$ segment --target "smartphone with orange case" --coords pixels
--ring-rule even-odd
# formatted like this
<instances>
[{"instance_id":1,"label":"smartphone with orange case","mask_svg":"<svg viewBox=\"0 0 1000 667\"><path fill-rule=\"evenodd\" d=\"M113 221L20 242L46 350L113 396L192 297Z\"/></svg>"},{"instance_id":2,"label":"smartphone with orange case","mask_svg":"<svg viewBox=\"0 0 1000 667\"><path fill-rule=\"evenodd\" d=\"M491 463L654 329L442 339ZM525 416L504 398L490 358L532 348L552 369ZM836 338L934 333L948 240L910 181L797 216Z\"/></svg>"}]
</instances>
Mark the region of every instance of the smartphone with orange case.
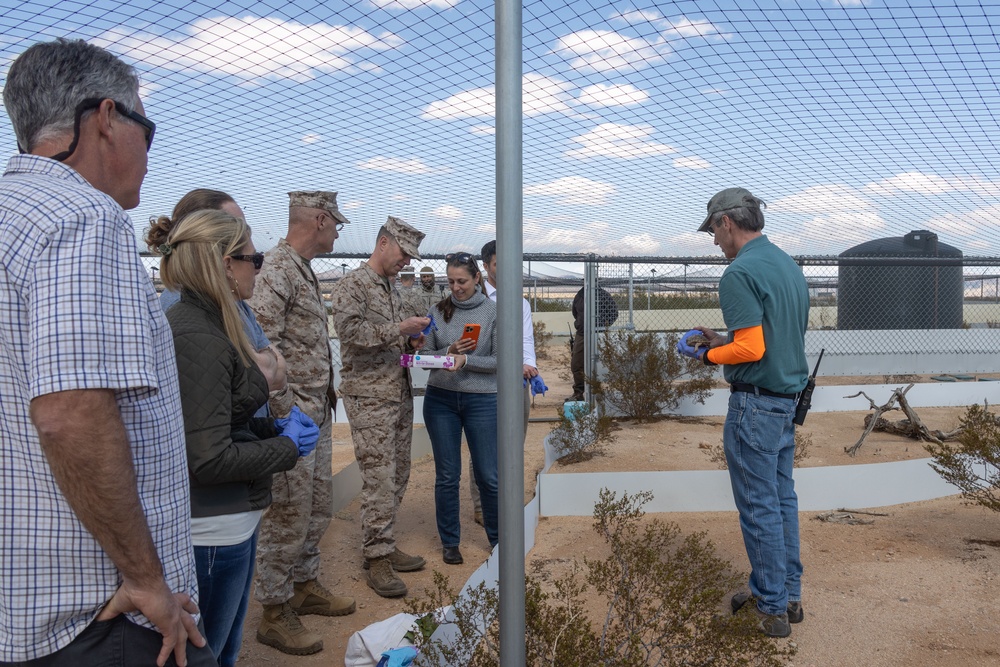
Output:
<instances>
[{"instance_id":1,"label":"smartphone with orange case","mask_svg":"<svg viewBox=\"0 0 1000 667\"><path fill-rule=\"evenodd\" d=\"M461 339L470 339L478 345L478 340L480 333L481 325L477 324L465 324Z\"/></svg>"}]
</instances>

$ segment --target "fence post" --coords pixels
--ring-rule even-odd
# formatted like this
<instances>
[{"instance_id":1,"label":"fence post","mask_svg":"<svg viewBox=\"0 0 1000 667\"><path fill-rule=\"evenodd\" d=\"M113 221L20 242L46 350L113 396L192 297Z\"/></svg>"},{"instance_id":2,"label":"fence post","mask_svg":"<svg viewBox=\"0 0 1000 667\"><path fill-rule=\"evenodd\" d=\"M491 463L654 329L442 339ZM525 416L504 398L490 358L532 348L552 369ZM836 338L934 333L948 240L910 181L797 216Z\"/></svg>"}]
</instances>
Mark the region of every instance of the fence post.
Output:
<instances>
[{"instance_id":1,"label":"fence post","mask_svg":"<svg viewBox=\"0 0 1000 667\"><path fill-rule=\"evenodd\" d=\"M629 315L629 320L628 329L635 331L633 313L634 305L633 301L634 267L633 263L629 261L628 305Z\"/></svg>"},{"instance_id":2,"label":"fence post","mask_svg":"<svg viewBox=\"0 0 1000 667\"><path fill-rule=\"evenodd\" d=\"M594 255L590 254L585 264L584 283L584 372L587 379L594 376L596 367L597 347L596 343L597 311L598 266ZM585 381L585 400L593 406L593 398L590 383Z\"/></svg>"}]
</instances>

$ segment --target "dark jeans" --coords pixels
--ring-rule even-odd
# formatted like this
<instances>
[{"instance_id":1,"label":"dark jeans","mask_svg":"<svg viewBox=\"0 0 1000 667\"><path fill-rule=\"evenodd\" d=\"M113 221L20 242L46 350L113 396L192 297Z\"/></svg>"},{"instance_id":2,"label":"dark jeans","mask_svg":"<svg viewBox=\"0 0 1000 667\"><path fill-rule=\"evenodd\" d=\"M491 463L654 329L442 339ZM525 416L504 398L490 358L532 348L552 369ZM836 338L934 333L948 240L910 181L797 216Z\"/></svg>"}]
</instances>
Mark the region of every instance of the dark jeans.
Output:
<instances>
[{"instance_id":1,"label":"dark jeans","mask_svg":"<svg viewBox=\"0 0 1000 667\"><path fill-rule=\"evenodd\" d=\"M583 332L577 331L575 335L571 359L571 368L573 379L573 395L581 397L584 395L585 387L585 361L584 336Z\"/></svg>"},{"instance_id":2,"label":"dark jeans","mask_svg":"<svg viewBox=\"0 0 1000 667\"><path fill-rule=\"evenodd\" d=\"M144 667L155 664L162 645L162 635L156 631L134 624L122 614L107 621L93 622L67 646L52 654L31 661L14 663L0 663L5 667ZM208 645L198 649L189 641L186 648L187 667L217 667L217 662ZM177 667L172 653L166 663L167 667ZM204 636L203 623L199 623L199 629Z\"/></svg>"},{"instance_id":3,"label":"dark jeans","mask_svg":"<svg viewBox=\"0 0 1000 667\"><path fill-rule=\"evenodd\" d=\"M254 571L257 537L256 531L250 538L239 544L227 546L194 546L199 588L199 605L209 647L218 658L218 664L222 667L232 667L236 664L241 647L243 628Z\"/></svg>"},{"instance_id":4,"label":"dark jeans","mask_svg":"<svg viewBox=\"0 0 1000 667\"><path fill-rule=\"evenodd\" d=\"M459 487L462 469L461 460L462 434L464 430L480 495L486 532L490 545L495 546L498 541L498 474L497 451L497 394L478 394L451 391L429 386L425 393L423 411L425 424L431 441L435 463L435 502L438 531L443 547L459 546L461 540Z\"/></svg>"}]
</instances>

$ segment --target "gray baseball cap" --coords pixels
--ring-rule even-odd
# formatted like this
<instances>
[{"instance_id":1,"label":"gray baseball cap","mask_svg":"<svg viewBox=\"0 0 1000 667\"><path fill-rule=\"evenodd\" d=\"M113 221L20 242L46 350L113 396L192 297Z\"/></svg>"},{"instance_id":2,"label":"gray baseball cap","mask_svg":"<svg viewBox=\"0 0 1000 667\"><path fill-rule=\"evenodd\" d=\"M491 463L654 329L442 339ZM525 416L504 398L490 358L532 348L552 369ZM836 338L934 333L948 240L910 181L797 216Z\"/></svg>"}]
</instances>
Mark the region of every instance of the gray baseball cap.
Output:
<instances>
[{"instance_id":1,"label":"gray baseball cap","mask_svg":"<svg viewBox=\"0 0 1000 667\"><path fill-rule=\"evenodd\" d=\"M742 207L752 207L757 206L758 200L745 188L736 187L722 190L713 196L707 204L707 216L697 231L706 233L709 229L710 221L714 214L724 211Z\"/></svg>"}]
</instances>

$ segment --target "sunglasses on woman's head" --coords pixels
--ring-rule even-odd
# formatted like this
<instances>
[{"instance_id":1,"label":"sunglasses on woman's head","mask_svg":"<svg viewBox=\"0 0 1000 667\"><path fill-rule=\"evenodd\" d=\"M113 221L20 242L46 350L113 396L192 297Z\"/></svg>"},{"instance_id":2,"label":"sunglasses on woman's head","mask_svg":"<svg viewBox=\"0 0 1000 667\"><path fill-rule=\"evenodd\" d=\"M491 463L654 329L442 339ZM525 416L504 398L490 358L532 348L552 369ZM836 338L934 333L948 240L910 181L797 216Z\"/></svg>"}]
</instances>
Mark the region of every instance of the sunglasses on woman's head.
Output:
<instances>
[{"instance_id":1,"label":"sunglasses on woman's head","mask_svg":"<svg viewBox=\"0 0 1000 667\"><path fill-rule=\"evenodd\" d=\"M472 264L473 257L470 253L464 252L458 253L450 253L445 256L446 261L450 263L453 261L460 264Z\"/></svg>"},{"instance_id":2,"label":"sunglasses on woman's head","mask_svg":"<svg viewBox=\"0 0 1000 667\"><path fill-rule=\"evenodd\" d=\"M230 255L231 259L242 261L253 262L254 268L258 270L262 268L265 256L261 251L250 255Z\"/></svg>"}]
</instances>

